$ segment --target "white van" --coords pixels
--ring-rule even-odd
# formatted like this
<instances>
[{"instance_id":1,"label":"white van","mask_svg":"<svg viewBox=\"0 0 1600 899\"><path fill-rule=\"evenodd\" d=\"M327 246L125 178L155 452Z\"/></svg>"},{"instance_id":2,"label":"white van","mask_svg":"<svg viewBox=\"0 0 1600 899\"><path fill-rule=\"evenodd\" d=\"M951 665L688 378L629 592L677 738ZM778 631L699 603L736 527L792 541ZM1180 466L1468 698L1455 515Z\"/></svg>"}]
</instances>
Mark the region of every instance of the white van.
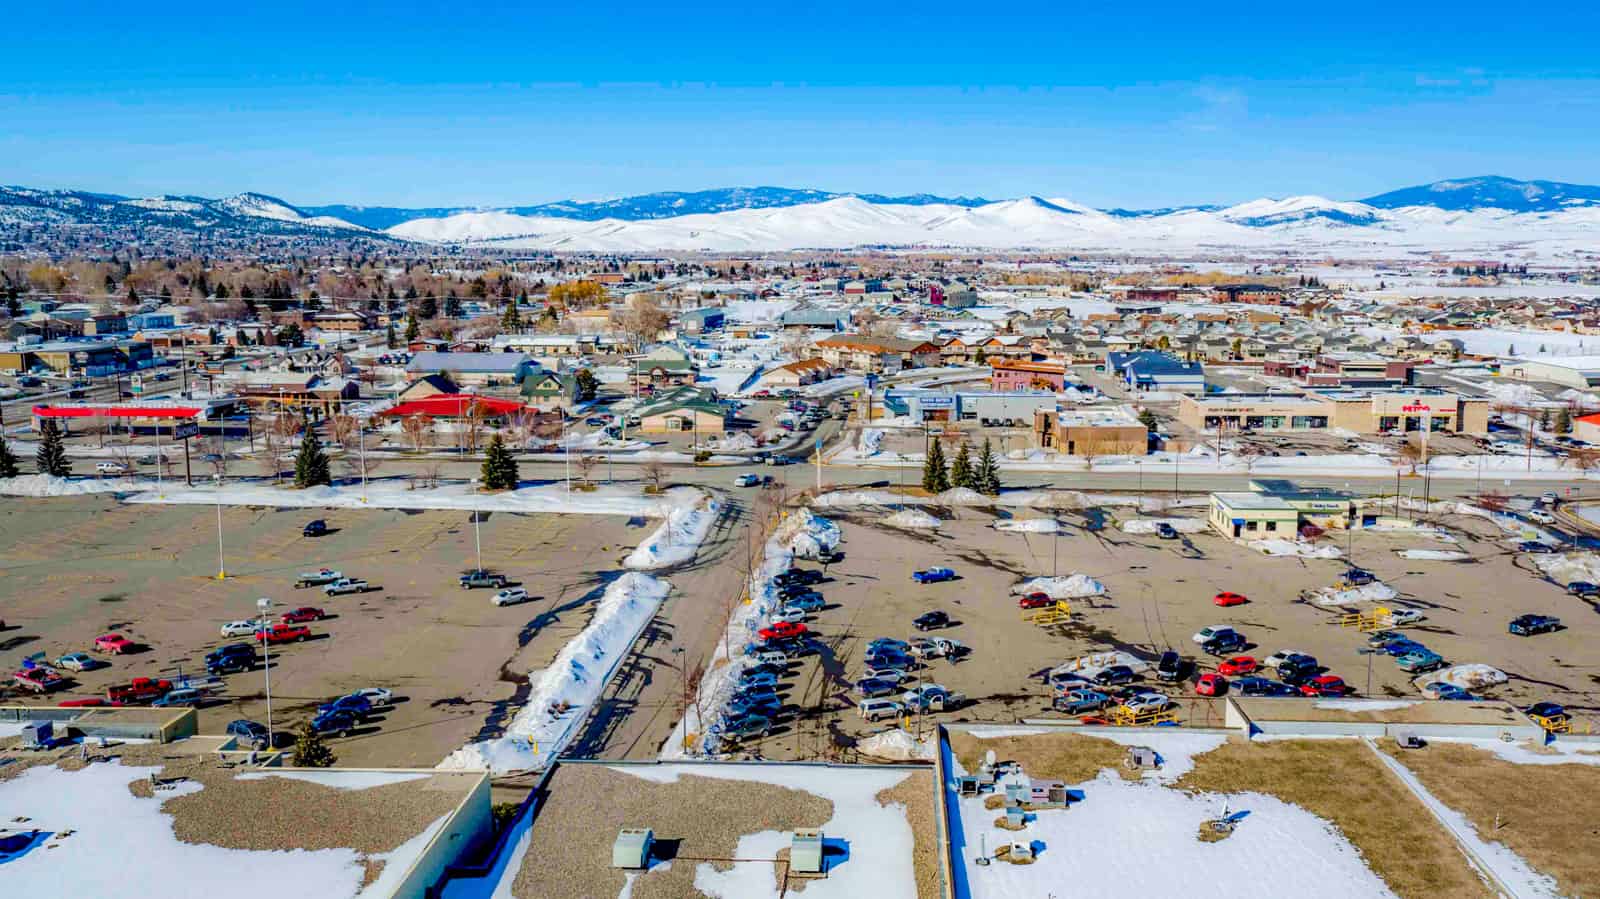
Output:
<instances>
[{"instance_id":1,"label":"white van","mask_svg":"<svg viewBox=\"0 0 1600 899\"><path fill-rule=\"evenodd\" d=\"M751 657L757 664L766 664L778 666L784 666L788 664L789 659L783 652L775 650L765 650L754 653Z\"/></svg>"},{"instance_id":2,"label":"white van","mask_svg":"<svg viewBox=\"0 0 1600 899\"><path fill-rule=\"evenodd\" d=\"M905 707L900 701L882 698L875 698L861 700L858 706L858 712L860 716L869 721L875 722L883 718L896 718L905 713Z\"/></svg>"}]
</instances>

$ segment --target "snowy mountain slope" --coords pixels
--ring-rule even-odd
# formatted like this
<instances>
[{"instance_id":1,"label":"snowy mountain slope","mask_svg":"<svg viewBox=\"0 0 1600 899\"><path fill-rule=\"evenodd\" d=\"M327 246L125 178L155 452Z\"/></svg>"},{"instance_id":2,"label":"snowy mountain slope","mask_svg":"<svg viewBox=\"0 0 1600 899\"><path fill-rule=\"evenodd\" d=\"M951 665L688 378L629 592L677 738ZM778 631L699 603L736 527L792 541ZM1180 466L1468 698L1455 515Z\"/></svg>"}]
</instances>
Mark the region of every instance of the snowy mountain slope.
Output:
<instances>
[{"instance_id":1,"label":"snowy mountain slope","mask_svg":"<svg viewBox=\"0 0 1600 899\"><path fill-rule=\"evenodd\" d=\"M1254 227L1264 227L1319 219L1331 223L1347 225L1369 225L1381 223L1384 219L1378 210L1360 203L1340 202L1316 196L1297 196L1279 200L1261 199L1225 208L1215 214L1222 220Z\"/></svg>"},{"instance_id":2,"label":"snowy mountain slope","mask_svg":"<svg viewBox=\"0 0 1600 899\"><path fill-rule=\"evenodd\" d=\"M1449 211L1466 211L1488 209L1501 209L1516 212L1550 212L1581 205L1600 204L1600 187L1539 180L1523 181L1497 176L1484 176L1473 178L1439 181L1430 184L1400 189L1371 197L1363 201L1366 205L1386 209L1426 206Z\"/></svg>"},{"instance_id":3,"label":"snowy mountain slope","mask_svg":"<svg viewBox=\"0 0 1600 899\"><path fill-rule=\"evenodd\" d=\"M279 233L345 231L359 232L367 230L333 217L308 214L279 199L260 194L244 193L221 199L186 196L135 198L78 191L40 190L9 186L0 188L0 223L147 225L200 230L220 227Z\"/></svg>"}]
</instances>

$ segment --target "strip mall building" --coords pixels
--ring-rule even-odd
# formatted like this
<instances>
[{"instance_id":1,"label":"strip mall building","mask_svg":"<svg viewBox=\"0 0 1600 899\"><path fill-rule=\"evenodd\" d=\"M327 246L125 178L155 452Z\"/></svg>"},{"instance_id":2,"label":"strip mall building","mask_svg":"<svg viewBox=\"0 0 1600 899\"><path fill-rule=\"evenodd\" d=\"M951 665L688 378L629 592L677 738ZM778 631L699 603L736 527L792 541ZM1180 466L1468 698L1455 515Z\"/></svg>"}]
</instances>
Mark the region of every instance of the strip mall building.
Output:
<instances>
[{"instance_id":1,"label":"strip mall building","mask_svg":"<svg viewBox=\"0 0 1600 899\"><path fill-rule=\"evenodd\" d=\"M1239 430L1272 431L1316 430L1338 428L1357 433L1408 432L1424 430L1470 434L1487 433L1490 401L1442 391L1414 390L1328 390L1302 393L1232 394L1181 397L1177 419L1195 431Z\"/></svg>"}]
</instances>

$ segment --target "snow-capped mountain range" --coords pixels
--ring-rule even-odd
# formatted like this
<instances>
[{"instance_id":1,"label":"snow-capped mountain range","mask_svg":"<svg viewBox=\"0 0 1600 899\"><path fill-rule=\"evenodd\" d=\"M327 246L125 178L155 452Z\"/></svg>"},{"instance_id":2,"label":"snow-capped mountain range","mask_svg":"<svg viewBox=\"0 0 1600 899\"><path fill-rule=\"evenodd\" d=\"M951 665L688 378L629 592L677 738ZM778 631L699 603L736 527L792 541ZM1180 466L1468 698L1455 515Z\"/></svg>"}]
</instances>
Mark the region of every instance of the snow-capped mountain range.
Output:
<instances>
[{"instance_id":1,"label":"snow-capped mountain range","mask_svg":"<svg viewBox=\"0 0 1600 899\"><path fill-rule=\"evenodd\" d=\"M1556 256L1600 252L1600 187L1484 176L1407 188L1353 202L1310 196L1256 200L1231 206L1184 206L1153 210L1095 209L1064 198L1029 197L999 201L919 195L897 197L766 187L652 194L605 201L574 201L496 209L300 206L250 192L218 200L181 195L139 199L84 192L0 188L0 225L137 224L196 230L233 229L271 233L340 235L451 245L581 251L748 251L853 247L1043 249L1115 253L1177 253L1247 251L1393 256L1432 252Z\"/></svg>"}]
</instances>

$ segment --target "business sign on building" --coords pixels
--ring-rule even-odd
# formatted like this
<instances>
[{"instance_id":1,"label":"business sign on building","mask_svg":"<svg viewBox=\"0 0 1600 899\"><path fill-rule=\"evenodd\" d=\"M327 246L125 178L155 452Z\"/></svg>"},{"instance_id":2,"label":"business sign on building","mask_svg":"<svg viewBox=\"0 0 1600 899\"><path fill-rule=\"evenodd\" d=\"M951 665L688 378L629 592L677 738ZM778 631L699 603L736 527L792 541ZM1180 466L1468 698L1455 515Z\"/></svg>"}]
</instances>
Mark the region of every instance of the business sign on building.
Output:
<instances>
[{"instance_id":1,"label":"business sign on building","mask_svg":"<svg viewBox=\"0 0 1600 899\"><path fill-rule=\"evenodd\" d=\"M954 397L949 395L940 395L938 396L926 396L919 398L920 406L924 409L950 409L954 407Z\"/></svg>"},{"instance_id":2,"label":"business sign on building","mask_svg":"<svg viewBox=\"0 0 1600 899\"><path fill-rule=\"evenodd\" d=\"M199 432L199 428L198 423L190 421L177 424L174 429L174 437L179 440L186 440L198 436Z\"/></svg>"}]
</instances>

